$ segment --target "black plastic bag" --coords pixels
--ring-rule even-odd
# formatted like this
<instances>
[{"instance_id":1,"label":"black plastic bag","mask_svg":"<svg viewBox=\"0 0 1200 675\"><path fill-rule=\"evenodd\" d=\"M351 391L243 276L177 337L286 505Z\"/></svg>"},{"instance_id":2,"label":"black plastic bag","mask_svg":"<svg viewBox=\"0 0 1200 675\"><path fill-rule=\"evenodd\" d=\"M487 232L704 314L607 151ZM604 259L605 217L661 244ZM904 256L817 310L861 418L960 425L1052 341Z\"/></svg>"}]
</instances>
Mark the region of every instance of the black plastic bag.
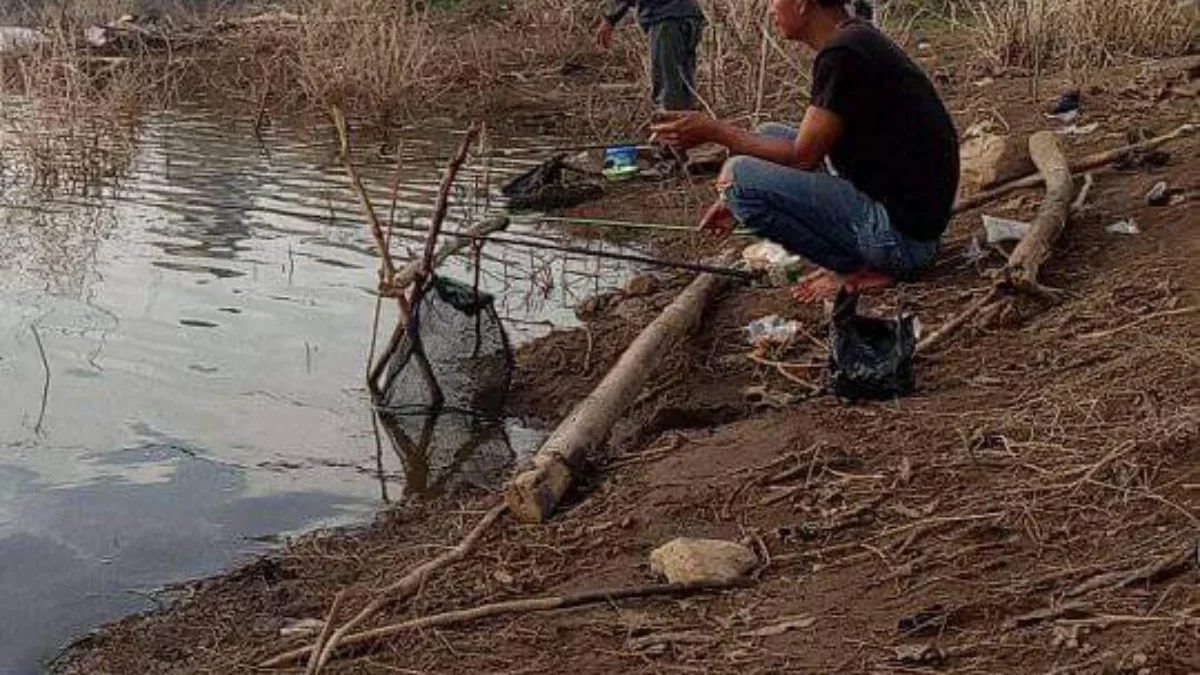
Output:
<instances>
[{"instance_id":1,"label":"black plastic bag","mask_svg":"<svg viewBox=\"0 0 1200 675\"><path fill-rule=\"evenodd\" d=\"M840 398L853 401L862 399L885 400L909 394L915 389L914 356L917 339L917 324L915 316L906 313L891 319L863 316L857 313L858 294L842 288L835 299L830 331L831 385L833 393Z\"/></svg>"}]
</instances>

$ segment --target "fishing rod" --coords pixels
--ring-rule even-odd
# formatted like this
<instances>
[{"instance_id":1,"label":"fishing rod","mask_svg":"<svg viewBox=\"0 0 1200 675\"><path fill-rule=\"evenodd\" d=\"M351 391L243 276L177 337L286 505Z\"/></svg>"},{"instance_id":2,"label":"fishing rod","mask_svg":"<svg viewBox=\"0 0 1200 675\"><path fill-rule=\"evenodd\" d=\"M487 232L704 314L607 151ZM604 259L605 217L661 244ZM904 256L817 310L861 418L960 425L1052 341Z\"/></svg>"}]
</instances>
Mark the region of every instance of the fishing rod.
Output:
<instances>
[{"instance_id":1,"label":"fishing rod","mask_svg":"<svg viewBox=\"0 0 1200 675\"><path fill-rule=\"evenodd\" d=\"M545 222L552 222L588 226L630 229L637 229L676 232L695 232L696 228L692 226L658 223L652 223L580 217L540 215L531 216L530 220ZM740 227L732 230L731 235L747 235L753 233L748 229Z\"/></svg>"},{"instance_id":2,"label":"fishing rod","mask_svg":"<svg viewBox=\"0 0 1200 675\"><path fill-rule=\"evenodd\" d=\"M602 150L612 147L629 147L639 152L653 150L655 146L646 144L611 142L607 143L581 144L558 146L531 146L511 148L497 148L478 153L472 153L472 159L504 158L532 154L553 154ZM399 158L405 162L449 161L450 156L445 154L431 154L429 155L407 156ZM387 159L396 159L396 153L380 153L380 157Z\"/></svg>"},{"instance_id":3,"label":"fishing rod","mask_svg":"<svg viewBox=\"0 0 1200 675\"><path fill-rule=\"evenodd\" d=\"M456 237L480 243L490 242L509 246L524 246L530 248L645 264L653 266L726 276L744 280L754 280L758 275L739 269L665 259L647 255L593 250L588 248L528 239L517 239L510 236L500 236L496 233L483 235L461 230L459 231L442 231L443 235ZM428 233L427 229L408 226L394 225L392 229L408 232Z\"/></svg>"}]
</instances>

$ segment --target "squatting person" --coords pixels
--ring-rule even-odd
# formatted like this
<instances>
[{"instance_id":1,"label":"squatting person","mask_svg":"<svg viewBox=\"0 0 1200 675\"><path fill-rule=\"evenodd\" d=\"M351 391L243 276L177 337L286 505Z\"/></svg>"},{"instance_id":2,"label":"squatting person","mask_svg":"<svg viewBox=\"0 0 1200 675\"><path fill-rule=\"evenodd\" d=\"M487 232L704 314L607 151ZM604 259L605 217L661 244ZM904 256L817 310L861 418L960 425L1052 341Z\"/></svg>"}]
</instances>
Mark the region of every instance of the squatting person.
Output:
<instances>
[{"instance_id":1,"label":"squatting person","mask_svg":"<svg viewBox=\"0 0 1200 675\"><path fill-rule=\"evenodd\" d=\"M722 235L730 233L735 221L814 263L821 269L802 278L795 294L802 301L832 297L840 286L866 288L914 278L933 261L950 218L959 176L958 139L953 123L928 77L899 47L867 21L851 17L843 0L771 0L770 14L778 31L785 39L802 42L816 51L810 101L799 128L769 123L752 133L699 113L679 113L652 127L657 139L681 150L710 141L729 147L731 157L717 178L718 199L702 218L700 228ZM821 170L828 158L831 172Z\"/></svg>"}]
</instances>

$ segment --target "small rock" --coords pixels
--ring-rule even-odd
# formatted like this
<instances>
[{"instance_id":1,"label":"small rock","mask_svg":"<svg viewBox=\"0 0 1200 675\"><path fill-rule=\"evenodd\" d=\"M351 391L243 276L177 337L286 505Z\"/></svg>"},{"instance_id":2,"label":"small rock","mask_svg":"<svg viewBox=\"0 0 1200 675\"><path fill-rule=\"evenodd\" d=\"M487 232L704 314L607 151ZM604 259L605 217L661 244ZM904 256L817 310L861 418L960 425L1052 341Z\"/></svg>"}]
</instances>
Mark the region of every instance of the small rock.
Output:
<instances>
[{"instance_id":1,"label":"small rock","mask_svg":"<svg viewBox=\"0 0 1200 675\"><path fill-rule=\"evenodd\" d=\"M503 570L498 569L493 574L493 578L502 585L511 586L514 582L514 577L509 573Z\"/></svg>"},{"instance_id":2,"label":"small rock","mask_svg":"<svg viewBox=\"0 0 1200 675\"><path fill-rule=\"evenodd\" d=\"M1148 658L1145 654L1141 653L1135 653L1131 658L1131 663L1134 667L1139 668L1145 667L1148 663Z\"/></svg>"},{"instance_id":3,"label":"small rock","mask_svg":"<svg viewBox=\"0 0 1200 675\"><path fill-rule=\"evenodd\" d=\"M649 302L645 298L632 297L627 300L618 304L611 308L611 315L624 321L631 323L637 323L643 321L647 315L654 312Z\"/></svg>"},{"instance_id":4,"label":"small rock","mask_svg":"<svg viewBox=\"0 0 1200 675\"><path fill-rule=\"evenodd\" d=\"M962 143L960 149L960 160L962 181L965 189L974 190L983 189L1028 173L1034 169L1027 147L1011 136L994 134L986 131L981 131L969 135Z\"/></svg>"},{"instance_id":5,"label":"small rock","mask_svg":"<svg viewBox=\"0 0 1200 675\"><path fill-rule=\"evenodd\" d=\"M579 304L576 311L577 316L582 319L588 317L593 316L601 309L602 303L602 296L593 296L586 299Z\"/></svg>"},{"instance_id":6,"label":"small rock","mask_svg":"<svg viewBox=\"0 0 1200 675\"><path fill-rule=\"evenodd\" d=\"M657 290L658 286L658 280L653 276L649 274L643 274L632 277L628 280L623 287L623 291L627 296L634 297L649 295Z\"/></svg>"},{"instance_id":7,"label":"small rock","mask_svg":"<svg viewBox=\"0 0 1200 675\"><path fill-rule=\"evenodd\" d=\"M665 577L671 583L682 583L706 581L719 582L729 582L745 576L758 564L758 558L751 550L739 544L722 540L678 538L654 550L650 556L652 571Z\"/></svg>"}]
</instances>

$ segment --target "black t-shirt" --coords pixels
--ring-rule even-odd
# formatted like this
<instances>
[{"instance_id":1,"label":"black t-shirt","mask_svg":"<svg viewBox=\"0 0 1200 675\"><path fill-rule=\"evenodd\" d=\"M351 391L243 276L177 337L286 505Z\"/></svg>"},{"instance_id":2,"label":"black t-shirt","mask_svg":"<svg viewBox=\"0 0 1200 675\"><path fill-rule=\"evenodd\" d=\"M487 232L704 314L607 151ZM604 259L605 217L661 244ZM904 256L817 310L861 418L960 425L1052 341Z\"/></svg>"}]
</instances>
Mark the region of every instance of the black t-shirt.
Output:
<instances>
[{"instance_id":1,"label":"black t-shirt","mask_svg":"<svg viewBox=\"0 0 1200 675\"><path fill-rule=\"evenodd\" d=\"M887 37L867 23L853 20L844 23L832 40L818 53L813 67L812 104L837 114L845 124L843 134L830 150L830 158L837 173L885 207L894 228L912 239L927 241L939 238L948 225L959 179L959 157L957 133L949 115L928 78L916 64Z\"/></svg>"}]
</instances>

